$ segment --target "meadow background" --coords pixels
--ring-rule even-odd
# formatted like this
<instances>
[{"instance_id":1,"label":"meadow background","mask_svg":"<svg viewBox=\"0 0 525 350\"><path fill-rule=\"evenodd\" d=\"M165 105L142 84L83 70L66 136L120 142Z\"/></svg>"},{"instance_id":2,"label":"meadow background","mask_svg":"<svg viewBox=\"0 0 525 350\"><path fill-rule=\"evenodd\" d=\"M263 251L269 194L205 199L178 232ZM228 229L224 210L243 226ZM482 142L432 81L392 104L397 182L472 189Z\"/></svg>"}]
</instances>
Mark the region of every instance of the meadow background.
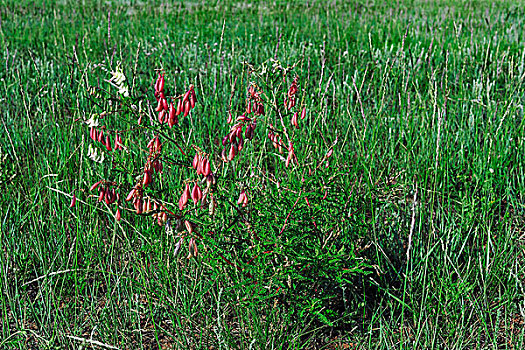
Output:
<instances>
[{"instance_id":1,"label":"meadow background","mask_svg":"<svg viewBox=\"0 0 525 350\"><path fill-rule=\"evenodd\" d=\"M523 4L512 1L362 1L249 2L29 1L1 1L0 21L0 349L110 348L245 349L413 349L432 348L463 349L486 348L519 349L524 348L524 222L525 206L524 143L525 13ZM120 62L135 94L153 100L152 84L160 67L166 72L167 84L181 91L193 82L200 103L182 126L189 142L216 154L220 149L211 141L227 133L226 117L234 78L245 79L246 63L258 67L272 58L295 67L309 115L300 128L302 148L335 144L329 168L320 171L317 179L329 190L328 201L314 200L314 213L304 210L293 215L284 237L268 235L275 246L289 247L290 259L311 261L315 266L308 278L275 268L284 261L263 261L251 270L277 280L267 294L255 291L244 275L203 251L197 259L173 256L175 240L149 221L129 217L118 225L105 207L78 191L81 202L69 209L70 195L74 189L87 189L101 177L101 169L87 158L88 130L82 120L102 111L90 89L95 86L110 90L108 73ZM261 232L284 219L298 196L252 179L259 195L252 208L260 213L252 222ZM272 170L283 186L300 186L267 147L266 132L262 126L248 156L241 162ZM226 217L218 217L217 245L231 262L244 260L241 239L243 228L229 228ZM336 269L347 261L358 262L353 278L343 280ZM305 223L311 214L323 218L317 231ZM165 192L181 193L179 182L165 185ZM306 285L320 287L312 293Z\"/></svg>"}]
</instances>

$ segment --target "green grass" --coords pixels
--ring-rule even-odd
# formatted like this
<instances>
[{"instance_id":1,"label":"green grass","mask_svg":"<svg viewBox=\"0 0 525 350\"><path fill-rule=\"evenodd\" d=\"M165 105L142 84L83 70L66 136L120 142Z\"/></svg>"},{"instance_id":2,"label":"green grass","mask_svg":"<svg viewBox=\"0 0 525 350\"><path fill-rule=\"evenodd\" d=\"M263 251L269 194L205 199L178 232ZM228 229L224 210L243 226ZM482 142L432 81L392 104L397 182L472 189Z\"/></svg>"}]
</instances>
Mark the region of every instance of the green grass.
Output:
<instances>
[{"instance_id":1,"label":"green grass","mask_svg":"<svg viewBox=\"0 0 525 350\"><path fill-rule=\"evenodd\" d=\"M0 167L0 324L0 349L79 348L81 338L120 348L241 349L308 348L417 349L524 348L525 123L523 117L525 65L523 6L514 2L444 1L437 4L407 0L394 3L326 2L236 2L216 3L102 2L6 1L0 7ZM153 101L152 84L160 67L165 71L167 87L180 93L193 82L200 100L192 115L180 124L185 140L217 156L221 149L214 143L227 133L226 117L233 86L238 79L233 104L236 113L242 112L247 63L259 68L275 57L285 66L297 64L301 102L307 104L308 116L298 131L295 146L299 159L312 168L337 139L329 169L323 166L302 186L299 173L287 172L267 140L266 122L261 122L254 139L238 162L221 168L221 206L215 221L191 214L204 227L218 231L202 240L211 248L193 260L173 256L176 240L148 218L127 215L117 224L106 207L87 196L90 185L99 179L117 176L110 166L100 166L87 158L88 131L80 120L109 109L109 71L120 61L128 79L134 78L132 96ZM236 180L252 189L250 224L276 251L250 265L247 261L258 248L245 225L228 226L238 213L225 200L236 202L239 188ZM164 199L177 203L186 171L173 166L159 190ZM129 128L136 119L128 114L108 117L104 121L116 128ZM151 135L134 129L126 145L143 147ZM360 271L346 280L339 267L355 262ZM144 158L125 159L125 165L136 172ZM242 272L217 257L217 251L244 268ZM70 193L77 188L78 205L69 209ZM314 209L308 209L299 192L309 193ZM169 145L170 158L184 161L174 146ZM287 265L288 260L311 269L299 270ZM310 217L319 218L319 229L312 228ZM89 93L92 86L99 87L100 98ZM256 286L245 272L260 276ZM320 183L329 191L323 202ZM289 212L285 233L279 234Z\"/></svg>"}]
</instances>

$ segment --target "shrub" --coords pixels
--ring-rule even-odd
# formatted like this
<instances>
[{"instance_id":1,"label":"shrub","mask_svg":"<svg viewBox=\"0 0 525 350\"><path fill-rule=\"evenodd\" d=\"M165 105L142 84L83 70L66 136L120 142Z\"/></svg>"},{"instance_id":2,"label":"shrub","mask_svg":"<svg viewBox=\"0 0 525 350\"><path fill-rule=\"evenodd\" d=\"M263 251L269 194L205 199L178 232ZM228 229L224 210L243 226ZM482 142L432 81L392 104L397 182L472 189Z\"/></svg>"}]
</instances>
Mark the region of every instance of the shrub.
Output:
<instances>
[{"instance_id":1,"label":"shrub","mask_svg":"<svg viewBox=\"0 0 525 350\"><path fill-rule=\"evenodd\" d=\"M189 143L190 125L185 119L192 117L203 119L215 117L199 115L199 105L207 99L191 84L180 93L167 83L163 72L156 73L151 94L143 96L134 96L121 68L117 66L108 82L118 89L118 94L93 89L94 102L101 111L86 121L91 141L88 147L89 156L94 162L99 179L89 189L89 197L112 208L115 220L134 225L137 219L151 220L168 232L176 243L173 253L183 261L183 257L194 258L210 267L213 276L231 287L232 292L242 290L242 302L280 302L292 308L301 316L313 315L326 324L333 324L351 315L360 297L354 285L359 278L369 273L370 267L365 258L356 255L356 243L366 230L359 216L352 214L359 205L359 200L353 192L356 179L348 179L348 165L337 162L338 138L328 141L324 133L332 127L307 112L316 106L307 98L307 85L294 74L295 66L283 67L279 61L269 60L258 68L245 65L247 79L234 84L233 91L223 93L229 102L224 124L228 128L215 131L201 146Z\"/></svg>"}]
</instances>

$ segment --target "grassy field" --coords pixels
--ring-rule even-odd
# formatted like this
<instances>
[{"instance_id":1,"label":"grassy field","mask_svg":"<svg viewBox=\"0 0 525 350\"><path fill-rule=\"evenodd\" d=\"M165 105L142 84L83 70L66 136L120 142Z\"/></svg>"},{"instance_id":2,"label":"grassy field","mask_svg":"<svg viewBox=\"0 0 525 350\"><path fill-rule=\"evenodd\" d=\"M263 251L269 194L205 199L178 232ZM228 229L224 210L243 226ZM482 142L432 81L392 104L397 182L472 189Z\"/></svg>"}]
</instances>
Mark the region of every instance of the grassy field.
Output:
<instances>
[{"instance_id":1,"label":"grassy field","mask_svg":"<svg viewBox=\"0 0 525 350\"><path fill-rule=\"evenodd\" d=\"M307 1L246 2L32 1L2 1L0 7L0 306L0 349L61 349L65 348L174 349L525 349L525 157L524 85L525 71L525 10L516 2L451 1L341 2ZM208 153L217 174L218 211L212 216L193 208L183 214L198 226L198 256L187 260L187 242L176 256L178 238L146 216L123 210L123 220L114 220L115 207L99 203L89 189L98 180L111 178L126 197L144 163L143 150L157 129L178 139L187 156L182 156L175 144L166 142L163 155L165 175L147 192L176 207L196 146ZM308 111L297 130L286 119L280 124L279 111L269 108L236 161L222 163L220 139L228 133L227 113L242 114L248 84L259 72L262 76L278 66L295 68L282 86L279 78L261 87L269 95L273 85L287 89L293 75L298 77L298 103ZM166 88L181 94L193 83L198 99L195 109L173 130L163 126L139 127L131 104L156 104L152 91L158 70L165 72ZM89 132L85 119L103 113L101 121L122 132L128 155L98 163L88 158ZM267 137L271 122L285 138L286 128L293 138L298 163L288 168ZM120 63L132 96L125 100L107 81ZM235 206L240 188L247 188L250 200L246 208ZM70 208L71 194L76 193L77 204Z\"/></svg>"}]
</instances>

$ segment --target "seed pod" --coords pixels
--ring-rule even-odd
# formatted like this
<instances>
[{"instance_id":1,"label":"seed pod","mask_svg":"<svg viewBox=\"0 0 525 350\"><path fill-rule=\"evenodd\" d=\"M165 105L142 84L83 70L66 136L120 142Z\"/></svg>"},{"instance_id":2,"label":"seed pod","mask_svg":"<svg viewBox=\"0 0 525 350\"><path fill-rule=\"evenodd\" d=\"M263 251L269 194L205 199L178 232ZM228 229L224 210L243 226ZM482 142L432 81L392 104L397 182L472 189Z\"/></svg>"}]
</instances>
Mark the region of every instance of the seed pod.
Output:
<instances>
[{"instance_id":1,"label":"seed pod","mask_svg":"<svg viewBox=\"0 0 525 350\"><path fill-rule=\"evenodd\" d=\"M258 107L258 111L257 109L258 115L264 115L265 113L264 109L264 105L263 104L259 104Z\"/></svg>"},{"instance_id":2,"label":"seed pod","mask_svg":"<svg viewBox=\"0 0 525 350\"><path fill-rule=\"evenodd\" d=\"M143 180L143 186L146 187L147 187L147 186L151 181L151 176L149 171L145 171L144 173Z\"/></svg>"},{"instance_id":3,"label":"seed pod","mask_svg":"<svg viewBox=\"0 0 525 350\"><path fill-rule=\"evenodd\" d=\"M192 234L193 232L193 227L192 223L191 223L187 220L185 220L184 223L185 227L189 234Z\"/></svg>"},{"instance_id":4,"label":"seed pod","mask_svg":"<svg viewBox=\"0 0 525 350\"><path fill-rule=\"evenodd\" d=\"M110 192L110 203L114 203L116 200L117 199L117 195L115 189L113 188Z\"/></svg>"},{"instance_id":5,"label":"seed pod","mask_svg":"<svg viewBox=\"0 0 525 350\"><path fill-rule=\"evenodd\" d=\"M228 134L229 142L231 143L235 142L236 138L236 132L231 132Z\"/></svg>"},{"instance_id":6,"label":"seed pod","mask_svg":"<svg viewBox=\"0 0 525 350\"><path fill-rule=\"evenodd\" d=\"M126 201L130 201L134 196L136 192L136 190L134 187L129 193L125 200Z\"/></svg>"},{"instance_id":7,"label":"seed pod","mask_svg":"<svg viewBox=\"0 0 525 350\"><path fill-rule=\"evenodd\" d=\"M229 142L229 138L227 134L223 139L222 141L222 145L225 146L227 146L225 145Z\"/></svg>"},{"instance_id":8,"label":"seed pod","mask_svg":"<svg viewBox=\"0 0 525 350\"><path fill-rule=\"evenodd\" d=\"M182 210L184 209L188 201L190 195L189 184L186 184L185 190L183 192L180 198L179 203L179 209Z\"/></svg>"},{"instance_id":9,"label":"seed pod","mask_svg":"<svg viewBox=\"0 0 525 350\"><path fill-rule=\"evenodd\" d=\"M206 176L207 187L212 187L210 186L215 185L216 182L215 177L214 175L210 173L210 174Z\"/></svg>"},{"instance_id":10,"label":"seed pod","mask_svg":"<svg viewBox=\"0 0 525 350\"><path fill-rule=\"evenodd\" d=\"M104 136L103 129L101 129L98 134L98 141L102 143L104 143Z\"/></svg>"},{"instance_id":11,"label":"seed pod","mask_svg":"<svg viewBox=\"0 0 525 350\"><path fill-rule=\"evenodd\" d=\"M209 176L211 173L211 167L210 162L206 159L204 159L204 163L202 167L203 169L203 175L205 176Z\"/></svg>"},{"instance_id":12,"label":"seed pod","mask_svg":"<svg viewBox=\"0 0 525 350\"><path fill-rule=\"evenodd\" d=\"M99 190L99 194L98 201L100 202L104 199L105 193L105 189L102 187L100 187Z\"/></svg>"},{"instance_id":13,"label":"seed pod","mask_svg":"<svg viewBox=\"0 0 525 350\"><path fill-rule=\"evenodd\" d=\"M140 115L138 121L138 125L141 125L142 121L142 119L143 115Z\"/></svg>"},{"instance_id":14,"label":"seed pod","mask_svg":"<svg viewBox=\"0 0 525 350\"><path fill-rule=\"evenodd\" d=\"M207 204L207 193L203 194L201 201L201 205L200 208L203 209Z\"/></svg>"},{"instance_id":15,"label":"seed pod","mask_svg":"<svg viewBox=\"0 0 525 350\"><path fill-rule=\"evenodd\" d=\"M242 149L244 144L242 134L239 138L238 145L238 151L240 152Z\"/></svg>"},{"instance_id":16,"label":"seed pod","mask_svg":"<svg viewBox=\"0 0 525 350\"><path fill-rule=\"evenodd\" d=\"M238 204L240 205L243 201L244 199L244 190L242 190L239 196L237 203Z\"/></svg>"},{"instance_id":17,"label":"seed pod","mask_svg":"<svg viewBox=\"0 0 525 350\"><path fill-rule=\"evenodd\" d=\"M188 101L187 100L184 104L184 117L185 117L189 114L190 108L190 102Z\"/></svg>"},{"instance_id":18,"label":"seed pod","mask_svg":"<svg viewBox=\"0 0 525 350\"><path fill-rule=\"evenodd\" d=\"M190 249L192 249L191 253L195 258L198 254L198 251L196 243L194 239L192 237L190 240Z\"/></svg>"},{"instance_id":19,"label":"seed pod","mask_svg":"<svg viewBox=\"0 0 525 350\"><path fill-rule=\"evenodd\" d=\"M117 134L116 133L114 145L113 149L116 150L118 150L120 148L119 143L119 135Z\"/></svg>"},{"instance_id":20,"label":"seed pod","mask_svg":"<svg viewBox=\"0 0 525 350\"><path fill-rule=\"evenodd\" d=\"M92 191L98 187L103 181L104 180L101 180L95 183L91 186L90 191Z\"/></svg>"},{"instance_id":21,"label":"seed pod","mask_svg":"<svg viewBox=\"0 0 525 350\"><path fill-rule=\"evenodd\" d=\"M306 107L303 107L303 109L301 113L301 120L305 119L306 115Z\"/></svg>"},{"instance_id":22,"label":"seed pod","mask_svg":"<svg viewBox=\"0 0 525 350\"><path fill-rule=\"evenodd\" d=\"M237 148L235 144L231 144L230 149L228 156L228 160L230 161L234 159L234 158L237 153Z\"/></svg>"},{"instance_id":23,"label":"seed pod","mask_svg":"<svg viewBox=\"0 0 525 350\"><path fill-rule=\"evenodd\" d=\"M92 127L91 126L89 131L90 133L90 137L93 141L95 139L94 136L94 128Z\"/></svg>"},{"instance_id":24,"label":"seed pod","mask_svg":"<svg viewBox=\"0 0 525 350\"><path fill-rule=\"evenodd\" d=\"M159 92L163 91L164 87L165 79L164 81L164 76L159 73L159 76L155 84L155 90Z\"/></svg>"},{"instance_id":25,"label":"seed pod","mask_svg":"<svg viewBox=\"0 0 525 350\"><path fill-rule=\"evenodd\" d=\"M252 128L251 124L248 124L246 127L245 133L245 137L246 139L250 139L251 128Z\"/></svg>"},{"instance_id":26,"label":"seed pod","mask_svg":"<svg viewBox=\"0 0 525 350\"><path fill-rule=\"evenodd\" d=\"M200 154L196 153L193 160L192 165L192 167L196 170L198 167L199 159L199 155Z\"/></svg>"},{"instance_id":27,"label":"seed pod","mask_svg":"<svg viewBox=\"0 0 525 350\"><path fill-rule=\"evenodd\" d=\"M183 109L183 104L182 99L179 99L177 103L177 108L175 114L177 116L181 114Z\"/></svg>"},{"instance_id":28,"label":"seed pod","mask_svg":"<svg viewBox=\"0 0 525 350\"><path fill-rule=\"evenodd\" d=\"M104 199L106 204L108 205L111 204L111 194L109 190L109 189L106 188L104 195Z\"/></svg>"},{"instance_id":29,"label":"seed pod","mask_svg":"<svg viewBox=\"0 0 525 350\"><path fill-rule=\"evenodd\" d=\"M246 114L250 114L251 112L251 103L248 99L247 103Z\"/></svg>"},{"instance_id":30,"label":"seed pod","mask_svg":"<svg viewBox=\"0 0 525 350\"><path fill-rule=\"evenodd\" d=\"M198 204L197 203L202 197L202 192L199 186L198 186L196 182L192 191L192 199L194 202L194 204Z\"/></svg>"},{"instance_id":31,"label":"seed pod","mask_svg":"<svg viewBox=\"0 0 525 350\"><path fill-rule=\"evenodd\" d=\"M211 199L208 206L209 211L209 215L212 216L213 216L217 207L217 203L213 195L210 195Z\"/></svg>"},{"instance_id":32,"label":"seed pod","mask_svg":"<svg viewBox=\"0 0 525 350\"><path fill-rule=\"evenodd\" d=\"M156 218L158 226L162 226L162 216L160 212L159 214L155 214L154 217L155 218Z\"/></svg>"},{"instance_id":33,"label":"seed pod","mask_svg":"<svg viewBox=\"0 0 525 350\"><path fill-rule=\"evenodd\" d=\"M160 92L163 92L164 88L165 81L164 76L163 74L160 78L159 89Z\"/></svg>"},{"instance_id":34,"label":"seed pod","mask_svg":"<svg viewBox=\"0 0 525 350\"><path fill-rule=\"evenodd\" d=\"M70 205L69 207L71 208L75 206L76 202L76 195L73 193L71 200Z\"/></svg>"},{"instance_id":35,"label":"seed pod","mask_svg":"<svg viewBox=\"0 0 525 350\"><path fill-rule=\"evenodd\" d=\"M236 130L236 137L238 138L242 137L242 125L239 125Z\"/></svg>"},{"instance_id":36,"label":"seed pod","mask_svg":"<svg viewBox=\"0 0 525 350\"><path fill-rule=\"evenodd\" d=\"M195 101L193 96L194 95L190 93L188 100L189 100L190 105L190 109L193 109L195 106Z\"/></svg>"},{"instance_id":37,"label":"seed pod","mask_svg":"<svg viewBox=\"0 0 525 350\"><path fill-rule=\"evenodd\" d=\"M136 198L136 212L137 214L141 214L143 211L143 202L141 198Z\"/></svg>"},{"instance_id":38,"label":"seed pod","mask_svg":"<svg viewBox=\"0 0 525 350\"><path fill-rule=\"evenodd\" d=\"M176 243L174 251L174 255L175 257L177 256L179 252L183 242L183 238L180 238L178 242Z\"/></svg>"},{"instance_id":39,"label":"seed pod","mask_svg":"<svg viewBox=\"0 0 525 350\"><path fill-rule=\"evenodd\" d=\"M190 90L188 90L185 94L182 99L183 104L187 103L185 102L189 102L188 100L191 92L191 88Z\"/></svg>"},{"instance_id":40,"label":"seed pod","mask_svg":"<svg viewBox=\"0 0 525 350\"><path fill-rule=\"evenodd\" d=\"M112 151L110 139L109 135L106 136L106 140L105 144L106 148L108 151Z\"/></svg>"},{"instance_id":41,"label":"seed pod","mask_svg":"<svg viewBox=\"0 0 525 350\"><path fill-rule=\"evenodd\" d=\"M168 106L167 100L164 98L161 99L162 103L162 106L163 110L167 111L169 107Z\"/></svg>"},{"instance_id":42,"label":"seed pod","mask_svg":"<svg viewBox=\"0 0 525 350\"><path fill-rule=\"evenodd\" d=\"M169 115L168 124L170 128L177 123L175 123L176 118L175 113L175 108L173 104L174 103L170 103L169 108Z\"/></svg>"},{"instance_id":43,"label":"seed pod","mask_svg":"<svg viewBox=\"0 0 525 350\"><path fill-rule=\"evenodd\" d=\"M195 104L197 101L197 100L195 92L193 85L190 85L191 95L194 102L192 106L193 109L195 105Z\"/></svg>"},{"instance_id":44,"label":"seed pod","mask_svg":"<svg viewBox=\"0 0 525 350\"><path fill-rule=\"evenodd\" d=\"M203 174L203 170L202 168L204 159L203 157L199 157L199 159L197 167L197 174L199 175Z\"/></svg>"},{"instance_id":45,"label":"seed pod","mask_svg":"<svg viewBox=\"0 0 525 350\"><path fill-rule=\"evenodd\" d=\"M228 115L227 122L228 124L232 123L233 119L230 111Z\"/></svg>"},{"instance_id":46,"label":"seed pod","mask_svg":"<svg viewBox=\"0 0 525 350\"><path fill-rule=\"evenodd\" d=\"M298 126L297 117L297 113L296 111L293 115L291 120L291 124L297 128L299 128Z\"/></svg>"},{"instance_id":47,"label":"seed pod","mask_svg":"<svg viewBox=\"0 0 525 350\"><path fill-rule=\"evenodd\" d=\"M156 112L160 112L163 108L163 105L162 98L158 100L158 104L155 110Z\"/></svg>"},{"instance_id":48,"label":"seed pod","mask_svg":"<svg viewBox=\"0 0 525 350\"><path fill-rule=\"evenodd\" d=\"M288 153L287 160L286 158L285 166L288 167L290 162L293 160L294 151L292 142L289 142Z\"/></svg>"},{"instance_id":49,"label":"seed pod","mask_svg":"<svg viewBox=\"0 0 525 350\"><path fill-rule=\"evenodd\" d=\"M117 209L115 217L116 221L120 221L121 219L121 215L120 208L117 207Z\"/></svg>"}]
</instances>

